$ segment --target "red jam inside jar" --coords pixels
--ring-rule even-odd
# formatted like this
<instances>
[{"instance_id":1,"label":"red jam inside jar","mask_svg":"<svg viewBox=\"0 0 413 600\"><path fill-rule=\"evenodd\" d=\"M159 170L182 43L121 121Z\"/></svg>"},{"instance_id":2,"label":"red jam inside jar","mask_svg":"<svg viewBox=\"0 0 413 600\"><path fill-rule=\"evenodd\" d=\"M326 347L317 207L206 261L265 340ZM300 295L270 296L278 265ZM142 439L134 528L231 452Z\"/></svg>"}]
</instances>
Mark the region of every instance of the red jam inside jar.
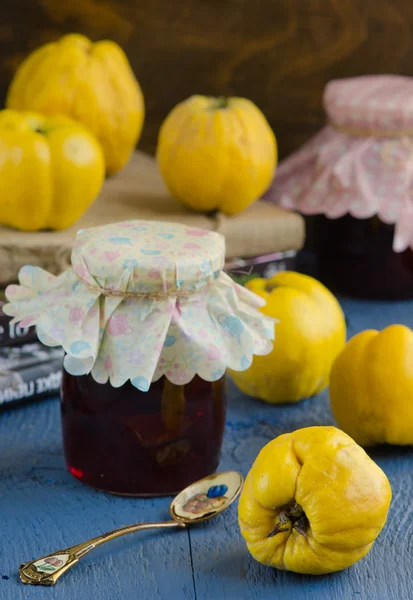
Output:
<instances>
[{"instance_id":1,"label":"red jam inside jar","mask_svg":"<svg viewBox=\"0 0 413 600\"><path fill-rule=\"evenodd\" d=\"M196 375L188 384L179 386L171 383L165 376L153 383L147 392L140 391L129 382L118 388L96 382L91 375L73 376L64 371L63 375L61 404L64 450L69 471L82 482L101 490L121 495L142 496L167 495L176 493L191 483L214 472L218 466L225 422L226 400L226 387L225 376L216 382L208 382Z\"/></svg>"},{"instance_id":2,"label":"red jam inside jar","mask_svg":"<svg viewBox=\"0 0 413 600\"><path fill-rule=\"evenodd\" d=\"M385 224L376 216L365 219L358 219L348 215L335 219L329 219L319 214L315 219L315 241L318 257L318 278L333 291L355 297L388 300L400 300L413 298L413 253L411 248L399 253L393 251L394 226Z\"/></svg>"}]
</instances>

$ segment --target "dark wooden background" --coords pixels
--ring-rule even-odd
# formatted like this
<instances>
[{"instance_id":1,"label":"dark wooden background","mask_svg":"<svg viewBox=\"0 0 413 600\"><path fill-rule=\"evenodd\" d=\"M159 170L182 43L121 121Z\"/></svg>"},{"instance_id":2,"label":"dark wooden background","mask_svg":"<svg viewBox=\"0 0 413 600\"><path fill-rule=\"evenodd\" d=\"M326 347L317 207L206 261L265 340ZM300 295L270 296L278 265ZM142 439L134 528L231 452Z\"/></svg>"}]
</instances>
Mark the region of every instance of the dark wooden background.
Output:
<instances>
[{"instance_id":1,"label":"dark wooden background","mask_svg":"<svg viewBox=\"0 0 413 600\"><path fill-rule=\"evenodd\" d=\"M269 120L277 135L281 156L285 156L298 147L323 125L324 119L321 101L324 84L331 78L353 76L368 73L400 73L413 76L413 0L0 0L0 46L1 58L0 99L3 100L14 70L27 53L42 43L55 39L65 32L81 32L94 39L111 38L120 44L127 53L145 94L147 116L140 144L141 149L154 152L160 122L174 105L194 93L217 95L239 95L248 97L257 103Z\"/></svg>"}]
</instances>

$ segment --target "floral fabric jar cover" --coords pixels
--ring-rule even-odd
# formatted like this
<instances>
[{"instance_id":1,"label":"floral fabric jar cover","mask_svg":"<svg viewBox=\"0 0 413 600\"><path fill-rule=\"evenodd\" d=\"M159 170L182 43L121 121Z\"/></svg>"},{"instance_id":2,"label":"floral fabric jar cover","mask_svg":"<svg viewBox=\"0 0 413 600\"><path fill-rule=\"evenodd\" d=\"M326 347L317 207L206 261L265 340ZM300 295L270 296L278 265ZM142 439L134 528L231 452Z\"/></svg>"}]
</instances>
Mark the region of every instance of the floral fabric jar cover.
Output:
<instances>
[{"instance_id":1,"label":"floral fabric jar cover","mask_svg":"<svg viewBox=\"0 0 413 600\"><path fill-rule=\"evenodd\" d=\"M48 346L62 345L66 353L64 364L66 371L73 375L91 374L97 382L119 387L129 380L141 391L147 391L151 383L163 375L179 386L187 383L197 374L208 382L220 379L228 367L235 370L246 370L251 363L254 354L265 355L271 351L274 337L274 320L256 310L265 303L254 294L234 283L222 269L225 255L225 240L220 234L177 224L149 221L130 221L78 231L72 253L72 268L56 277L37 267L27 266L22 268L19 275L20 285L8 286L6 293L9 302L3 310L25 326L36 325L38 337Z\"/></svg>"},{"instance_id":2,"label":"floral fabric jar cover","mask_svg":"<svg viewBox=\"0 0 413 600\"><path fill-rule=\"evenodd\" d=\"M330 123L298 151L279 165L273 184L265 198L289 209L294 209L304 214L322 214L333 219L349 214L358 219L364 219L376 215L385 223L395 225L393 248L398 253L413 245L413 78L389 75L367 76L332 81L326 87L324 95L324 106Z\"/></svg>"}]
</instances>

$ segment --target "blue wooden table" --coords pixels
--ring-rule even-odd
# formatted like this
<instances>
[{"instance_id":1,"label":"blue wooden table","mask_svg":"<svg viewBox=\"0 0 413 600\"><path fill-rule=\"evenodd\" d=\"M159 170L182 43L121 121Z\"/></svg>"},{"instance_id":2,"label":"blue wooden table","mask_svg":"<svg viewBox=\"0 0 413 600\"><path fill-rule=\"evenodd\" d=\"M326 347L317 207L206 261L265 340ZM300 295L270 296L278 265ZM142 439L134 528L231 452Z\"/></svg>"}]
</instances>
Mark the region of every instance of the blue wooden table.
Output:
<instances>
[{"instance_id":1,"label":"blue wooden table","mask_svg":"<svg viewBox=\"0 0 413 600\"><path fill-rule=\"evenodd\" d=\"M66 470L62 453L58 398L38 404L14 409L0 414L0 600L7 600L213 600L291 600L407 600L413 598L413 448L378 448L370 453L388 475L393 489L393 499L387 525L367 557L351 568L328 576L312 577L280 572L256 563L248 554L237 525L236 505L214 520L186 531L142 532L116 540L90 553L52 588L26 587L19 582L17 570L19 564L92 537L99 533L134 522L168 519L169 499L129 499L99 493L77 482ZM236 469L246 474L259 450L270 440L282 433L306 426L333 423L327 392L294 406L270 406L243 395L230 383L230 398L221 469ZM381 328L393 323L403 323L413 328L413 303L373 303L342 299L350 336L365 328Z\"/></svg>"}]
</instances>

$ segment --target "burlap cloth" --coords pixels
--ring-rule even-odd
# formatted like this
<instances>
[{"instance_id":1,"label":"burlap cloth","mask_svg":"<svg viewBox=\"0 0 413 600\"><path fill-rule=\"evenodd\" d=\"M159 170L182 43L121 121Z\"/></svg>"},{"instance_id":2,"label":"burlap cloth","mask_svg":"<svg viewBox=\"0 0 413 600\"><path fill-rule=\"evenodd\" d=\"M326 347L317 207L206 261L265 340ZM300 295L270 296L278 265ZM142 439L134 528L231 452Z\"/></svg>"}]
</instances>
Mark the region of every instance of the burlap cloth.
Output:
<instances>
[{"instance_id":1,"label":"burlap cloth","mask_svg":"<svg viewBox=\"0 0 413 600\"><path fill-rule=\"evenodd\" d=\"M82 218L72 227L63 231L26 233L0 226L0 287L16 280L19 269L26 264L37 265L53 273L59 273L68 266L73 242L76 233L79 229L132 219L147 219L179 222L193 226L217 231L226 237L227 258L250 257L280 251L301 249L304 241L304 223L301 216L272 205L259 201L239 215L228 217L219 213L213 216L208 216L187 210L173 199L168 193L159 173L154 159L140 152L136 152L133 158L122 172L106 181L99 197ZM36 201L34 197L33 202L34 211Z\"/></svg>"}]
</instances>

